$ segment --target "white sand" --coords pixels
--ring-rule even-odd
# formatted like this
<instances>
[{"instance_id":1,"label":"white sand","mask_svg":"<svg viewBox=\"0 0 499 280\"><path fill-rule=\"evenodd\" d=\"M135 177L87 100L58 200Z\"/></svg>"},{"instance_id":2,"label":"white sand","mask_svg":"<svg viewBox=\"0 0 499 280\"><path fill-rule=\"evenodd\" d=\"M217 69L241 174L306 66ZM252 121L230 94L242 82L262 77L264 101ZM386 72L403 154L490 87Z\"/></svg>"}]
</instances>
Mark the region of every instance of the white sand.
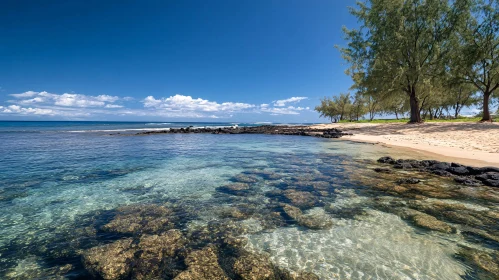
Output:
<instances>
[{"instance_id":1,"label":"white sand","mask_svg":"<svg viewBox=\"0 0 499 280\"><path fill-rule=\"evenodd\" d=\"M352 136L346 136L340 139L368 142L373 142L393 146L405 147L419 150L447 157L454 158L458 162L467 163L474 162L478 165L484 165L499 166L499 123L444 122L440 123L407 124L403 123L388 123L382 124L360 123L323 124L311 126L314 128L337 128L345 132L349 132L355 134Z\"/></svg>"}]
</instances>

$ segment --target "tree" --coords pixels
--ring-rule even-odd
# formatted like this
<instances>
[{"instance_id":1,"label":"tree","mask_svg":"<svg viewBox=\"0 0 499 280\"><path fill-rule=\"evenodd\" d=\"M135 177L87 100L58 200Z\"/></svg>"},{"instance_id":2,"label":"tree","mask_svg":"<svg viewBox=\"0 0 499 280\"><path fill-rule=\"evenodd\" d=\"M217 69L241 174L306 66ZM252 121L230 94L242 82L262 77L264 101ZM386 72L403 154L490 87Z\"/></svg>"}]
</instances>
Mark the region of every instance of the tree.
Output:
<instances>
[{"instance_id":1,"label":"tree","mask_svg":"<svg viewBox=\"0 0 499 280\"><path fill-rule=\"evenodd\" d=\"M352 104L349 93L340 93L340 95L338 96L333 96L333 102L337 108L337 109L339 113L339 120L344 120L346 115L347 116L348 116L350 112Z\"/></svg>"},{"instance_id":2,"label":"tree","mask_svg":"<svg viewBox=\"0 0 499 280\"><path fill-rule=\"evenodd\" d=\"M391 114L395 115L395 116L397 120L399 119L399 115L403 116L403 114L409 111L409 106L407 98L405 98L405 96L401 94L395 94L391 96L389 97L391 98L387 98L382 102L381 106L383 109L383 113L392 115Z\"/></svg>"},{"instance_id":3,"label":"tree","mask_svg":"<svg viewBox=\"0 0 499 280\"><path fill-rule=\"evenodd\" d=\"M351 108L351 115L350 119L352 120L359 121L360 118L367 113L366 103L366 99L360 92L356 92L353 101Z\"/></svg>"},{"instance_id":4,"label":"tree","mask_svg":"<svg viewBox=\"0 0 499 280\"><path fill-rule=\"evenodd\" d=\"M468 107L477 103L479 99L477 98L476 93L476 89L473 85L461 82L456 81L456 82L450 85L447 90L444 106L452 108L454 118L458 118L461 111L464 107Z\"/></svg>"},{"instance_id":5,"label":"tree","mask_svg":"<svg viewBox=\"0 0 499 280\"><path fill-rule=\"evenodd\" d=\"M366 92L377 93L382 92L387 95L404 93L409 100L410 110L410 122L421 122L420 109L429 92L424 92L424 85L439 79L445 72L445 61L450 50L448 39L454 30L454 26L461 16L461 11L466 8L466 0L455 0L452 7L448 1L434 0L366 0L357 2L358 9L351 9L351 13L356 16L361 24L361 28L349 30L344 28L345 38L349 41L348 47L340 49L345 59L350 65L348 72L358 84L368 89Z\"/></svg>"},{"instance_id":6,"label":"tree","mask_svg":"<svg viewBox=\"0 0 499 280\"><path fill-rule=\"evenodd\" d=\"M321 117L329 118L331 122L337 122L343 120L348 116L350 117L350 113L352 108L352 102L350 99L350 93L342 93L338 96L333 96L332 99L328 97L321 98L321 103L319 106L315 107L315 111L319 112Z\"/></svg>"},{"instance_id":7,"label":"tree","mask_svg":"<svg viewBox=\"0 0 499 280\"><path fill-rule=\"evenodd\" d=\"M460 29L459 36L461 47L462 58L460 66L462 70L462 74L464 79L474 85L482 94L482 106L483 110L482 121L492 121L489 106L494 93L499 87L499 0L472 0L472 6L471 13L467 20L465 25Z\"/></svg>"},{"instance_id":8,"label":"tree","mask_svg":"<svg viewBox=\"0 0 499 280\"><path fill-rule=\"evenodd\" d=\"M325 97L321 99L321 103L320 105L315 107L315 111L319 112L320 113L320 117L329 118L331 122L338 122L340 119L340 115L336 105L329 97Z\"/></svg>"}]
</instances>

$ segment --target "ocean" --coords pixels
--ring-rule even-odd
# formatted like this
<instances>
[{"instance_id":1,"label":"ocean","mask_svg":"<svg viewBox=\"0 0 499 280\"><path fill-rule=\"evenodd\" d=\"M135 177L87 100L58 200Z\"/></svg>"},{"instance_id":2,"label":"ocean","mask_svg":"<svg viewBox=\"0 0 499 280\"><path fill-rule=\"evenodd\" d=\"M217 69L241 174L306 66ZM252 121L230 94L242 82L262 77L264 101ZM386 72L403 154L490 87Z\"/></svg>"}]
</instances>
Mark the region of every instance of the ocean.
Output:
<instances>
[{"instance_id":1,"label":"ocean","mask_svg":"<svg viewBox=\"0 0 499 280\"><path fill-rule=\"evenodd\" d=\"M449 233L421 228L397 210L402 209L421 209L439 204L464 205L467 215L475 217L477 213L490 213L489 220L499 211L499 202L492 199L479 201L460 196L442 198L420 188L420 197L380 191L379 184L406 176L419 176L427 188L457 189L454 181L433 176L403 172L385 175L372 171L379 166L375 159L387 155L400 158L417 157L409 152L381 146L334 139L279 135L160 134L134 137L135 132L181 127L232 127L235 123L113 122L0 122L0 279L87 279L91 278L142 279L173 278L183 273L197 273L192 262L196 252L216 251L221 272L234 279L244 279L244 260L251 266L259 264L247 254L263 255L271 267L291 273L311 273L321 279L479 279L490 272L465 257L464 248L471 248L465 252L485 252L494 258L497 244L481 235L463 235L459 230ZM174 232L182 237L172 252L144 245L146 239L168 236ZM480 229L495 234L497 229L484 226ZM448 223L453 227L461 228L457 220ZM262 125L251 123L236 123L241 126ZM234 246L234 237L244 240ZM119 246L121 254L114 255ZM131 252L128 258L119 257Z\"/></svg>"}]
</instances>

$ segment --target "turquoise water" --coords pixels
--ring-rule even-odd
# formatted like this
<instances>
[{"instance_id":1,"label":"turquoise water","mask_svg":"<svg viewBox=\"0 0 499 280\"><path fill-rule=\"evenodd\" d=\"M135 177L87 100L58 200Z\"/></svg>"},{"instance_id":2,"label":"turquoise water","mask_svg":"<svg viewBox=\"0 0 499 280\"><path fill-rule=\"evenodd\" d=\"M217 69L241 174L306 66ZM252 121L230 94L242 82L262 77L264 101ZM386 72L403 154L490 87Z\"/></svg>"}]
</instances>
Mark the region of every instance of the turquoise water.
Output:
<instances>
[{"instance_id":1,"label":"turquoise water","mask_svg":"<svg viewBox=\"0 0 499 280\"><path fill-rule=\"evenodd\" d=\"M324 194L316 204L303 209L307 214L325 216L335 224L331 229L309 230L292 223L268 229L257 216L244 218L240 223L249 225L247 249L257 252L267 252L274 263L292 271L306 270L315 273L322 279L458 279L474 276L474 268L455 257L461 245L467 242L460 237L422 231L393 214L372 207L373 194L363 192L368 188L352 177L372 167L371 160L387 154L407 156L403 153L376 146L345 141L296 136L183 134L138 136L109 136L109 131L142 129L146 126L174 127L170 124L130 123L4 122L0 127L0 278L17 279L43 278L52 275L55 267L70 265L71 269L58 276L70 279L86 279L91 276L82 264L81 251L119 237L99 229L111 219L116 208L122 206L173 203L189 209L189 217L181 230L188 231L189 227L220 219L220 208L235 206L240 202L233 197L221 194L217 188L231 182L239 175L263 170L279 174L278 180L259 179L252 183L255 191L245 199L266 209L272 204L271 191L290 181L313 180L315 176L328 184L328 195ZM92 240L79 237L76 232L91 227L96 233ZM323 211L323 207L334 203L336 209L345 209L345 216ZM349 212L363 207L363 214L354 218ZM222 126L231 124L188 124L195 126ZM497 203L486 209L497 210Z\"/></svg>"},{"instance_id":2,"label":"turquoise water","mask_svg":"<svg viewBox=\"0 0 499 280\"><path fill-rule=\"evenodd\" d=\"M121 132L125 131L134 132L139 132L145 130L158 130L168 128L176 128L193 126L194 127L216 127L237 125L242 126L252 126L259 125L259 123L237 123L215 122L110 122L88 121L0 121L0 132L52 132L56 131L65 132Z\"/></svg>"}]
</instances>

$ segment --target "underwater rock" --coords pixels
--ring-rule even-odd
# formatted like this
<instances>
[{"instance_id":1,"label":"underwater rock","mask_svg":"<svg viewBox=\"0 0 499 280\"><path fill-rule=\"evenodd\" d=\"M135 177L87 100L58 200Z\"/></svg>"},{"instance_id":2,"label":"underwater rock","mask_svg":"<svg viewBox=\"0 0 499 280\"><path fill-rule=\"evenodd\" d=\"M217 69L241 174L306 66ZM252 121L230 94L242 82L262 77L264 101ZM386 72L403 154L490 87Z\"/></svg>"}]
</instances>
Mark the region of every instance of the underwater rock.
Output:
<instances>
[{"instance_id":1,"label":"underwater rock","mask_svg":"<svg viewBox=\"0 0 499 280\"><path fill-rule=\"evenodd\" d=\"M250 192L251 188L249 184L247 183L232 183L217 188L217 192L218 191L230 194L235 195L243 196L248 194Z\"/></svg>"},{"instance_id":2,"label":"underwater rock","mask_svg":"<svg viewBox=\"0 0 499 280\"><path fill-rule=\"evenodd\" d=\"M261 226L265 229L273 229L287 225L286 224L286 222L280 213L271 208L267 208L259 211L251 217L259 221Z\"/></svg>"},{"instance_id":3,"label":"underwater rock","mask_svg":"<svg viewBox=\"0 0 499 280\"><path fill-rule=\"evenodd\" d=\"M197 226L190 228L187 234L187 238L190 242L190 246L199 247L205 246L208 244L222 245L233 242L238 241L235 239L248 232L248 230L241 222L234 222L233 220L226 219L222 220L218 220L210 221L207 225ZM247 241L244 239L238 239L243 243Z\"/></svg>"},{"instance_id":4,"label":"underwater rock","mask_svg":"<svg viewBox=\"0 0 499 280\"><path fill-rule=\"evenodd\" d=\"M301 271L288 271L288 270L277 266L272 262L267 254L263 254L250 252L244 249L238 251L237 256L235 256L229 269L232 270L232 279L251 280L319 280L319 277L313 273Z\"/></svg>"},{"instance_id":5,"label":"underwater rock","mask_svg":"<svg viewBox=\"0 0 499 280\"><path fill-rule=\"evenodd\" d=\"M498 220L498 225L499 223L499 211L485 211L487 212L482 212L484 215L490 218Z\"/></svg>"},{"instance_id":6,"label":"underwater rock","mask_svg":"<svg viewBox=\"0 0 499 280\"><path fill-rule=\"evenodd\" d=\"M200 280L204 279L208 280L210 279L229 280L229 278L224 271L220 266L218 262L218 258L215 246L208 246L200 250L196 250L192 252L186 257L185 262L188 267L188 269L182 272L173 279L180 280Z\"/></svg>"},{"instance_id":7,"label":"underwater rock","mask_svg":"<svg viewBox=\"0 0 499 280\"><path fill-rule=\"evenodd\" d=\"M256 254L245 252L238 257L234 263L233 268L234 272L243 280L252 280L279 279L278 274L280 273L274 265L273 265L268 257L264 255Z\"/></svg>"},{"instance_id":8,"label":"underwater rock","mask_svg":"<svg viewBox=\"0 0 499 280\"><path fill-rule=\"evenodd\" d=\"M287 189L292 189L296 191L303 191L310 192L314 190L313 183L315 183L311 180L298 180L294 181L284 181L284 185L285 183L287 185Z\"/></svg>"},{"instance_id":9,"label":"underwater rock","mask_svg":"<svg viewBox=\"0 0 499 280\"><path fill-rule=\"evenodd\" d=\"M318 212L319 213L311 213L303 215L297 220L298 224L302 226L306 227L310 229L328 229L332 227L333 223L332 221L327 214Z\"/></svg>"},{"instance_id":10,"label":"underwater rock","mask_svg":"<svg viewBox=\"0 0 499 280\"><path fill-rule=\"evenodd\" d=\"M302 212L299 208L292 206L288 204L284 204L283 209L284 212L290 217L295 220L298 220L300 216L304 215L303 214Z\"/></svg>"},{"instance_id":11,"label":"underwater rock","mask_svg":"<svg viewBox=\"0 0 499 280\"><path fill-rule=\"evenodd\" d=\"M483 222L479 219L468 213L461 211L443 211L441 214L448 220L455 223L470 225L477 226L483 226Z\"/></svg>"},{"instance_id":12,"label":"underwater rock","mask_svg":"<svg viewBox=\"0 0 499 280\"><path fill-rule=\"evenodd\" d=\"M168 276L172 277L178 269L176 266L177 261L174 260L176 252L182 248L183 248L187 241L179 230L175 229L158 235L145 235L141 236L138 246L140 251L138 258L134 263L133 272L133 279L162 279Z\"/></svg>"},{"instance_id":13,"label":"underwater rock","mask_svg":"<svg viewBox=\"0 0 499 280\"><path fill-rule=\"evenodd\" d=\"M235 182L244 183L254 183L258 182L258 177L250 175L241 174L237 174L239 175L234 176L231 180Z\"/></svg>"},{"instance_id":14,"label":"underwater rock","mask_svg":"<svg viewBox=\"0 0 499 280\"><path fill-rule=\"evenodd\" d=\"M387 173L385 174L393 173L393 171L387 168L375 168L374 171L378 173Z\"/></svg>"},{"instance_id":15,"label":"underwater rock","mask_svg":"<svg viewBox=\"0 0 499 280\"><path fill-rule=\"evenodd\" d=\"M479 267L485 271L493 275L493 278L499 279L499 253L492 254L480 251L474 249L468 248L466 250L462 250L461 255L472 262Z\"/></svg>"},{"instance_id":16,"label":"underwater rock","mask_svg":"<svg viewBox=\"0 0 499 280\"><path fill-rule=\"evenodd\" d=\"M458 183L469 186L479 186L483 184L479 181L475 179L467 177L455 177L454 180L455 181Z\"/></svg>"},{"instance_id":17,"label":"underwater rock","mask_svg":"<svg viewBox=\"0 0 499 280\"><path fill-rule=\"evenodd\" d=\"M298 191L293 189L289 189L285 191L284 190L284 195L291 203L292 204L300 208L310 208L314 206L318 203L317 199L312 193L303 191Z\"/></svg>"},{"instance_id":18,"label":"underwater rock","mask_svg":"<svg viewBox=\"0 0 499 280\"><path fill-rule=\"evenodd\" d=\"M462 229L462 233L464 236L473 237L475 238L478 237L481 239L480 242L483 242L483 239L493 243L496 243L496 247L499 243L499 233L493 234L484 230L477 228L470 227L466 227Z\"/></svg>"},{"instance_id":19,"label":"underwater rock","mask_svg":"<svg viewBox=\"0 0 499 280\"><path fill-rule=\"evenodd\" d=\"M283 211L300 225L306 227L310 229L326 229L331 228L333 224L332 221L328 215L322 211L318 210L311 213L305 214L298 208L284 203L283 207Z\"/></svg>"},{"instance_id":20,"label":"underwater rock","mask_svg":"<svg viewBox=\"0 0 499 280\"><path fill-rule=\"evenodd\" d=\"M311 183L314 190L319 191L326 191L331 189L331 183L324 181L315 181Z\"/></svg>"},{"instance_id":21,"label":"underwater rock","mask_svg":"<svg viewBox=\"0 0 499 280\"><path fill-rule=\"evenodd\" d=\"M282 175L272 171L264 170L252 170L250 171L245 171L244 174L256 175L257 176L261 177L266 180L278 180L284 177Z\"/></svg>"},{"instance_id":22,"label":"underwater rock","mask_svg":"<svg viewBox=\"0 0 499 280\"><path fill-rule=\"evenodd\" d=\"M412 216L412 221L418 226L428 229L438 231L445 233L451 233L455 232L455 229L450 226L446 223L430 215L422 213Z\"/></svg>"},{"instance_id":23,"label":"underwater rock","mask_svg":"<svg viewBox=\"0 0 499 280\"><path fill-rule=\"evenodd\" d=\"M471 187L461 188L455 191L464 197L466 197L484 200L492 202L499 202L499 191L496 189L490 189L489 187L485 187L481 186L483 187Z\"/></svg>"},{"instance_id":24,"label":"underwater rock","mask_svg":"<svg viewBox=\"0 0 499 280\"><path fill-rule=\"evenodd\" d=\"M136 250L132 244L133 240L129 238L120 240L119 240L109 244L91 248L87 250L83 253L83 262L85 267L90 273L96 277L101 277L104 279L124 279L130 274L132 261L133 261Z\"/></svg>"},{"instance_id":25,"label":"underwater rock","mask_svg":"<svg viewBox=\"0 0 499 280\"><path fill-rule=\"evenodd\" d=\"M399 179L395 182L398 184L416 184L420 182L421 182L421 180L414 178L402 178L404 179Z\"/></svg>"},{"instance_id":26,"label":"underwater rock","mask_svg":"<svg viewBox=\"0 0 499 280\"><path fill-rule=\"evenodd\" d=\"M131 206L126 206L118 208L118 213L112 221L102 227L103 230L107 231L132 234L140 232L147 233L156 233L174 228L175 216L172 210L164 206L152 205L133 205Z\"/></svg>"},{"instance_id":27,"label":"underwater rock","mask_svg":"<svg viewBox=\"0 0 499 280\"><path fill-rule=\"evenodd\" d=\"M456 191L456 187L452 188L440 185L433 182L425 182L421 183L420 179L412 178L405 179L401 179L397 180L397 183L401 183L401 186L397 185L394 186L386 182L382 182L372 186L373 188L390 193L391 194L399 195L410 198L421 199L425 199L426 197L437 198L453 198L463 196L458 192Z\"/></svg>"},{"instance_id":28,"label":"underwater rock","mask_svg":"<svg viewBox=\"0 0 499 280\"><path fill-rule=\"evenodd\" d=\"M244 210L241 209L237 207L223 207L225 208L221 209L221 213L220 213L223 218L233 218L237 220L242 220L251 217L253 211L247 211L249 210L248 208L244 208Z\"/></svg>"},{"instance_id":29,"label":"underwater rock","mask_svg":"<svg viewBox=\"0 0 499 280\"><path fill-rule=\"evenodd\" d=\"M389 189L389 192L393 193L394 192L398 194L404 194L408 192L409 190L409 189L402 186L400 186L396 185Z\"/></svg>"}]
</instances>

